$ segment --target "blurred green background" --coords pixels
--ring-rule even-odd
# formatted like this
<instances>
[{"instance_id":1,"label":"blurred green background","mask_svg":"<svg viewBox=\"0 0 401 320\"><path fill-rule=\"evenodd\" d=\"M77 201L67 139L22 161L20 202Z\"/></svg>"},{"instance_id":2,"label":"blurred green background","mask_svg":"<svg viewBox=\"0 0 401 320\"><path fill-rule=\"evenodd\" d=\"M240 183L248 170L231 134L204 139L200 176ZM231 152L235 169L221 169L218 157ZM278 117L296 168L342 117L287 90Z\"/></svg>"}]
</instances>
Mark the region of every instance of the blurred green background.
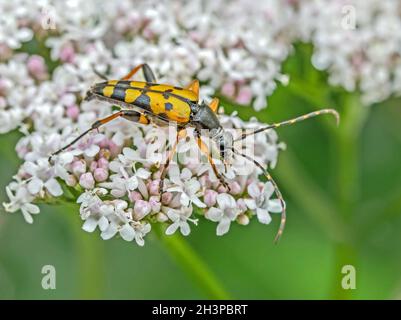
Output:
<instances>
[{"instance_id":1,"label":"blurred green background","mask_svg":"<svg viewBox=\"0 0 401 320\"><path fill-rule=\"evenodd\" d=\"M287 228L279 244L274 246L273 241L280 217L274 216L272 225L262 225L255 220L245 227L233 224L229 233L222 237L215 236L215 224L201 218L199 226L183 242L177 237L166 239L153 233L149 235L143 248L119 239L104 241L97 235L82 231L77 205L42 206L42 211L33 225L26 224L21 214L0 213L0 299L35 299L188 299L228 297L242 299L401 299L401 133L400 124L401 116L400 99L393 99L369 108L360 106L358 95L327 86L326 75L313 69L310 63L311 47L297 44L295 52L285 64L285 70L291 78L289 87L281 87L268 99L269 107L257 114L251 108L236 106L224 99L227 114L236 108L244 119L254 116L265 123L282 120L324 107L334 107L341 113L342 123L338 129L330 117L316 119L293 126L279 129L279 138L287 144L287 150L280 153L277 168L271 171L286 199L288 216ZM19 165L14 149L19 132L0 136L1 153L0 174L0 201L6 201L4 188L11 180ZM188 262L207 274L213 273L217 284L211 284L226 294L216 294L205 285L204 278L196 276L171 249L171 242L189 245L197 256ZM341 267L348 264L356 267L356 290L341 289ZM57 273L56 290L43 290L41 268L46 264L54 265Z\"/></svg>"}]
</instances>

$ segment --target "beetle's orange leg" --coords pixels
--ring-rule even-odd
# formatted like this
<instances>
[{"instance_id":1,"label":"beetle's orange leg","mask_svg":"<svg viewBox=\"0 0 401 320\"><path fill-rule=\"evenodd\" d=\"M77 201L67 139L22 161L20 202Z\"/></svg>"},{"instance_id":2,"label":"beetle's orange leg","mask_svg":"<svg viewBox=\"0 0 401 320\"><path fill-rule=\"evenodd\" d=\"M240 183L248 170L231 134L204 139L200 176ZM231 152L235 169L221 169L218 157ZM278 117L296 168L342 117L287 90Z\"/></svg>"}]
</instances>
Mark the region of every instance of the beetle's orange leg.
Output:
<instances>
[{"instance_id":1,"label":"beetle's orange leg","mask_svg":"<svg viewBox=\"0 0 401 320\"><path fill-rule=\"evenodd\" d=\"M51 155L48 160L51 161L52 157L60 153L68 148L74 144L87 134L105 124L119 117L122 117L128 120L135 121L137 122L146 124L147 118L143 115L133 110L121 110L117 112L102 119L100 119L94 122L89 129L84 132L68 144L63 147L55 152L51 154Z\"/></svg>"},{"instance_id":2,"label":"beetle's orange leg","mask_svg":"<svg viewBox=\"0 0 401 320\"><path fill-rule=\"evenodd\" d=\"M219 99L217 98L212 98L214 99L210 102L209 106L216 114L219 104Z\"/></svg>"},{"instance_id":3,"label":"beetle's orange leg","mask_svg":"<svg viewBox=\"0 0 401 320\"><path fill-rule=\"evenodd\" d=\"M171 150L164 166L163 167L160 177L160 182L159 186L160 196L161 197L163 192L164 186L164 182L167 172L168 167L176 152L177 146L180 139L185 138L187 134L186 129L182 129L177 132L176 140Z\"/></svg>"},{"instance_id":4,"label":"beetle's orange leg","mask_svg":"<svg viewBox=\"0 0 401 320\"><path fill-rule=\"evenodd\" d=\"M192 81L186 86L184 88L193 92L197 95L198 99L199 97L199 89L200 85L199 84L199 80L196 79Z\"/></svg>"},{"instance_id":5,"label":"beetle's orange leg","mask_svg":"<svg viewBox=\"0 0 401 320\"><path fill-rule=\"evenodd\" d=\"M148 64L144 63L145 64L141 64L132 69L128 74L124 76L121 80L130 80L141 68L143 71L144 77L147 83L148 82L154 83L156 82L156 78L152 70L149 66Z\"/></svg>"},{"instance_id":6,"label":"beetle's orange leg","mask_svg":"<svg viewBox=\"0 0 401 320\"><path fill-rule=\"evenodd\" d=\"M219 180L221 184L229 190L231 190L230 189L227 183L224 179L222 175L219 173L215 164L212 157L211 156L209 150L207 146L202 140L200 137L197 137L197 141L199 149L208 157L208 160L212 167L214 173Z\"/></svg>"}]
</instances>

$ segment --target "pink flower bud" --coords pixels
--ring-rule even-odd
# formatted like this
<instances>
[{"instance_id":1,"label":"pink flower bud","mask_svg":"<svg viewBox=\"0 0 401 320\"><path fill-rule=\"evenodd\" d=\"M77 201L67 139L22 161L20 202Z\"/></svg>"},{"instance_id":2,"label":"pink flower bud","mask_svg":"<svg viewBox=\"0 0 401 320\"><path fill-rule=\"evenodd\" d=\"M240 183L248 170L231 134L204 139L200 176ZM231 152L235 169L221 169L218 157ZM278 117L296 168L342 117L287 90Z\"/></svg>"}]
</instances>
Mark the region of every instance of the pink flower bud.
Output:
<instances>
[{"instance_id":1,"label":"pink flower bud","mask_svg":"<svg viewBox=\"0 0 401 320\"><path fill-rule=\"evenodd\" d=\"M94 170L96 170L98 166L97 163L97 161L92 161L89 166L89 171L94 172Z\"/></svg>"},{"instance_id":2,"label":"pink flower bud","mask_svg":"<svg viewBox=\"0 0 401 320\"><path fill-rule=\"evenodd\" d=\"M8 59L12 56L12 50L6 45L2 43L0 43L0 61L4 61Z\"/></svg>"},{"instance_id":3,"label":"pink flower bud","mask_svg":"<svg viewBox=\"0 0 401 320\"><path fill-rule=\"evenodd\" d=\"M211 182L208 175L202 175L199 179L200 184L204 187L209 188L211 187Z\"/></svg>"},{"instance_id":4,"label":"pink flower bud","mask_svg":"<svg viewBox=\"0 0 401 320\"><path fill-rule=\"evenodd\" d=\"M86 172L86 163L82 158L81 160L77 160L72 163L72 171L76 176L80 176L82 174Z\"/></svg>"},{"instance_id":5,"label":"pink flower bud","mask_svg":"<svg viewBox=\"0 0 401 320\"><path fill-rule=\"evenodd\" d=\"M158 222L166 222L168 219L167 215L163 214L165 213L159 212L156 217Z\"/></svg>"},{"instance_id":6,"label":"pink flower bud","mask_svg":"<svg viewBox=\"0 0 401 320\"><path fill-rule=\"evenodd\" d=\"M99 152L98 156L99 156L100 159L105 159L107 162L110 157L110 151L107 149L102 148Z\"/></svg>"},{"instance_id":7,"label":"pink flower bud","mask_svg":"<svg viewBox=\"0 0 401 320\"><path fill-rule=\"evenodd\" d=\"M150 195L159 195L159 188L160 180L153 180L149 183L148 187Z\"/></svg>"},{"instance_id":8,"label":"pink flower bud","mask_svg":"<svg viewBox=\"0 0 401 320\"><path fill-rule=\"evenodd\" d=\"M228 189L220 183L219 184L219 185L217 189L218 193L227 193L228 191Z\"/></svg>"},{"instance_id":9,"label":"pink flower bud","mask_svg":"<svg viewBox=\"0 0 401 320\"><path fill-rule=\"evenodd\" d=\"M78 118L80 111L77 105L72 105L68 107L67 106L66 114L68 117L74 120Z\"/></svg>"},{"instance_id":10,"label":"pink flower bud","mask_svg":"<svg viewBox=\"0 0 401 320\"><path fill-rule=\"evenodd\" d=\"M241 191L241 188L239 184L237 183L239 182L234 181L230 181L229 185L230 189L230 193L234 195L238 195Z\"/></svg>"},{"instance_id":11,"label":"pink flower bud","mask_svg":"<svg viewBox=\"0 0 401 320\"><path fill-rule=\"evenodd\" d=\"M131 191L128 195L129 198L132 203L136 203L135 202L143 199L142 195L137 191Z\"/></svg>"},{"instance_id":12,"label":"pink flower bud","mask_svg":"<svg viewBox=\"0 0 401 320\"><path fill-rule=\"evenodd\" d=\"M40 56L36 55L31 55L33 56L30 56L27 62L27 67L29 71L32 76L39 80L43 80L47 78L47 66L46 66L44 58Z\"/></svg>"},{"instance_id":13,"label":"pink flower bud","mask_svg":"<svg viewBox=\"0 0 401 320\"><path fill-rule=\"evenodd\" d=\"M237 222L242 225L248 225L250 221L249 217L248 216L244 214L239 214L237 218Z\"/></svg>"},{"instance_id":14,"label":"pink flower bud","mask_svg":"<svg viewBox=\"0 0 401 320\"><path fill-rule=\"evenodd\" d=\"M149 199L149 203L151 207L153 213L154 212L159 212L161 208L160 197L155 195L156 196L151 196Z\"/></svg>"},{"instance_id":15,"label":"pink flower bud","mask_svg":"<svg viewBox=\"0 0 401 320\"><path fill-rule=\"evenodd\" d=\"M67 185L73 187L77 184L77 180L75 176L71 174L71 175L68 176L65 181Z\"/></svg>"},{"instance_id":16,"label":"pink flower bud","mask_svg":"<svg viewBox=\"0 0 401 320\"><path fill-rule=\"evenodd\" d=\"M108 146L111 156L115 157L120 153L121 149L121 147L120 147L111 140L110 139Z\"/></svg>"},{"instance_id":17,"label":"pink flower bud","mask_svg":"<svg viewBox=\"0 0 401 320\"><path fill-rule=\"evenodd\" d=\"M237 204L238 208L242 211L246 211L247 209L247 207L245 201L241 198L237 200Z\"/></svg>"},{"instance_id":18,"label":"pink flower bud","mask_svg":"<svg viewBox=\"0 0 401 320\"><path fill-rule=\"evenodd\" d=\"M218 194L216 191L209 189L208 188L205 192L204 199L204 203L209 207L211 207L215 205L216 203L217 194Z\"/></svg>"},{"instance_id":19,"label":"pink flower bud","mask_svg":"<svg viewBox=\"0 0 401 320\"><path fill-rule=\"evenodd\" d=\"M134 209L134 213L133 215L135 220L140 220L148 214L149 214L151 210L151 206L147 201L141 200L139 200L135 202Z\"/></svg>"},{"instance_id":20,"label":"pink flower bud","mask_svg":"<svg viewBox=\"0 0 401 320\"><path fill-rule=\"evenodd\" d=\"M235 86L234 84L229 82L230 83L225 83L222 87L221 92L222 90L222 94L228 97L234 97L235 91Z\"/></svg>"},{"instance_id":21,"label":"pink flower bud","mask_svg":"<svg viewBox=\"0 0 401 320\"><path fill-rule=\"evenodd\" d=\"M97 182L101 182L105 181L108 177L108 170L107 170L103 168L96 168L94 171L94 177Z\"/></svg>"},{"instance_id":22,"label":"pink flower bud","mask_svg":"<svg viewBox=\"0 0 401 320\"><path fill-rule=\"evenodd\" d=\"M246 87L241 87L236 99L236 102L243 105L246 105L250 103L252 99L252 92L250 88L245 86Z\"/></svg>"},{"instance_id":23,"label":"pink flower bud","mask_svg":"<svg viewBox=\"0 0 401 320\"><path fill-rule=\"evenodd\" d=\"M171 201L173 197L173 194L170 192L166 192L162 194L162 204L164 205L168 205Z\"/></svg>"},{"instance_id":24,"label":"pink flower bud","mask_svg":"<svg viewBox=\"0 0 401 320\"><path fill-rule=\"evenodd\" d=\"M74 61L75 57L75 51L73 46L71 45L73 44L66 44L68 45L64 45L60 51L59 57L61 61L69 63L71 63Z\"/></svg>"},{"instance_id":25,"label":"pink flower bud","mask_svg":"<svg viewBox=\"0 0 401 320\"><path fill-rule=\"evenodd\" d=\"M98 168L102 168L106 170L108 170L109 166L109 162L106 158L102 157L97 161Z\"/></svg>"},{"instance_id":26,"label":"pink flower bud","mask_svg":"<svg viewBox=\"0 0 401 320\"><path fill-rule=\"evenodd\" d=\"M6 95L6 92L8 88L7 81L4 79L0 79L0 95Z\"/></svg>"},{"instance_id":27,"label":"pink flower bud","mask_svg":"<svg viewBox=\"0 0 401 320\"><path fill-rule=\"evenodd\" d=\"M95 184L95 181L93 177L92 173L88 172L89 173L85 173L80 176L79 184L84 188L87 189L93 189Z\"/></svg>"}]
</instances>

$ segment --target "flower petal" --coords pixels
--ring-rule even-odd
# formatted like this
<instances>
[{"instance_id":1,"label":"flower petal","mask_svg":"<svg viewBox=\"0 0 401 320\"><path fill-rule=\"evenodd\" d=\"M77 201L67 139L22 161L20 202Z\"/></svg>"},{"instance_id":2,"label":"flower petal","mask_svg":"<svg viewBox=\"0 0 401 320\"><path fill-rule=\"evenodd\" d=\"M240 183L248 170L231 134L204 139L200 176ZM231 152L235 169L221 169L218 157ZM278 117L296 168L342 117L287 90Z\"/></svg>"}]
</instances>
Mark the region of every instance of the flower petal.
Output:
<instances>
[{"instance_id":1,"label":"flower petal","mask_svg":"<svg viewBox=\"0 0 401 320\"><path fill-rule=\"evenodd\" d=\"M107 229L101 233L101 236L103 240L107 240L112 238L116 234L118 230L116 225L113 223L111 223Z\"/></svg>"},{"instance_id":2,"label":"flower petal","mask_svg":"<svg viewBox=\"0 0 401 320\"><path fill-rule=\"evenodd\" d=\"M249 185L248 185L247 189L248 193L252 198L256 199L260 197L261 193L261 191L259 187L256 182L254 182Z\"/></svg>"},{"instance_id":3,"label":"flower petal","mask_svg":"<svg viewBox=\"0 0 401 320\"><path fill-rule=\"evenodd\" d=\"M43 181L35 177L30 180L30 181L27 186L28 191L32 194L34 195L40 192L43 186Z\"/></svg>"},{"instance_id":4,"label":"flower petal","mask_svg":"<svg viewBox=\"0 0 401 320\"><path fill-rule=\"evenodd\" d=\"M267 224L269 224L271 221L272 220L270 215L266 209L264 209L258 208L256 211L257 217L260 223Z\"/></svg>"},{"instance_id":5,"label":"flower petal","mask_svg":"<svg viewBox=\"0 0 401 320\"><path fill-rule=\"evenodd\" d=\"M179 223L177 222L172 223L165 231L166 235L171 235L175 233L179 226Z\"/></svg>"},{"instance_id":6,"label":"flower petal","mask_svg":"<svg viewBox=\"0 0 401 320\"><path fill-rule=\"evenodd\" d=\"M90 233L95 231L96 228L98 224L98 220L97 219L93 217L89 217L84 223L82 226L82 229L85 231Z\"/></svg>"},{"instance_id":7,"label":"flower petal","mask_svg":"<svg viewBox=\"0 0 401 320\"><path fill-rule=\"evenodd\" d=\"M271 212L275 213L279 213L283 211L283 209L281 201L278 199L272 199L274 200L269 200L268 206L268 210Z\"/></svg>"},{"instance_id":8,"label":"flower petal","mask_svg":"<svg viewBox=\"0 0 401 320\"><path fill-rule=\"evenodd\" d=\"M205 217L210 220L216 222L220 221L222 219L223 215L223 214L222 210L214 207L212 207L206 212Z\"/></svg>"},{"instance_id":9,"label":"flower petal","mask_svg":"<svg viewBox=\"0 0 401 320\"><path fill-rule=\"evenodd\" d=\"M56 179L52 178L53 179L49 179L45 184L46 189L50 192L49 193L55 197L61 196L63 193L63 191L59 183Z\"/></svg>"},{"instance_id":10,"label":"flower petal","mask_svg":"<svg viewBox=\"0 0 401 320\"><path fill-rule=\"evenodd\" d=\"M190 227L188 223L188 222L185 221L180 224L180 230L181 234L185 236L189 235L191 230L190 231Z\"/></svg>"},{"instance_id":11,"label":"flower petal","mask_svg":"<svg viewBox=\"0 0 401 320\"><path fill-rule=\"evenodd\" d=\"M229 218L223 217L221 221L219 223L216 230L216 234L219 236L226 234L229 230L231 222Z\"/></svg>"},{"instance_id":12,"label":"flower petal","mask_svg":"<svg viewBox=\"0 0 401 320\"><path fill-rule=\"evenodd\" d=\"M129 224L125 224L119 231L120 234L122 238L126 241L130 241L134 240L135 236L135 231Z\"/></svg>"}]
</instances>

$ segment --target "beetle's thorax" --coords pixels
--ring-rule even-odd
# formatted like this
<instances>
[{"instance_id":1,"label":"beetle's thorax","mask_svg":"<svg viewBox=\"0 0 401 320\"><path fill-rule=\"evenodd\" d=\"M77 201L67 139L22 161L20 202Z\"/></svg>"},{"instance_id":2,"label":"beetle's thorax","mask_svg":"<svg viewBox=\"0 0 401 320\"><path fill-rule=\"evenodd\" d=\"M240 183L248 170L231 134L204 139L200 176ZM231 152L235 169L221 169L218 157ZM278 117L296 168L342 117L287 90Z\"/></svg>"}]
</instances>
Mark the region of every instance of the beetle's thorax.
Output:
<instances>
[{"instance_id":1,"label":"beetle's thorax","mask_svg":"<svg viewBox=\"0 0 401 320\"><path fill-rule=\"evenodd\" d=\"M193 110L192 118L192 122L196 127L198 131L203 131L207 130L208 132L207 134L211 137L221 134L222 128L218 118L215 112L205 103L201 103L196 106L195 110Z\"/></svg>"}]
</instances>

